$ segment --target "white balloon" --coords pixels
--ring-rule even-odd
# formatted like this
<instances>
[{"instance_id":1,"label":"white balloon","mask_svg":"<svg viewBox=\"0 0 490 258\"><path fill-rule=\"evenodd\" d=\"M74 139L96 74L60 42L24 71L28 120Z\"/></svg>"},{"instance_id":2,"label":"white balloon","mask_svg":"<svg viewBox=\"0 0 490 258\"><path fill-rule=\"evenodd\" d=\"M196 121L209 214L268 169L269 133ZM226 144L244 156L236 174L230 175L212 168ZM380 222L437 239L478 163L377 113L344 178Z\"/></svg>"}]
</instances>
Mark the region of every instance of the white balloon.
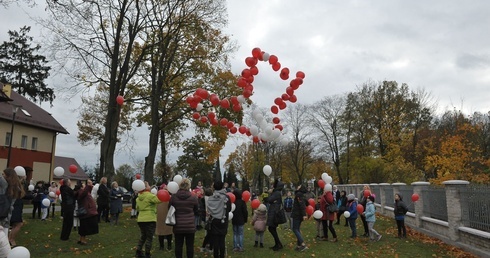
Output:
<instances>
[{"instance_id":1,"label":"white balloon","mask_svg":"<svg viewBox=\"0 0 490 258\"><path fill-rule=\"evenodd\" d=\"M158 191L156 190L158 189L152 188L151 191L152 194L156 195Z\"/></svg>"},{"instance_id":2,"label":"white balloon","mask_svg":"<svg viewBox=\"0 0 490 258\"><path fill-rule=\"evenodd\" d=\"M327 176L325 180L324 180L326 184L328 184L332 183L332 179L333 180L331 176Z\"/></svg>"},{"instance_id":3,"label":"white balloon","mask_svg":"<svg viewBox=\"0 0 490 258\"><path fill-rule=\"evenodd\" d=\"M22 177L26 176L26 172L24 168L25 167L20 166L16 166L14 169L18 176Z\"/></svg>"},{"instance_id":4,"label":"white balloon","mask_svg":"<svg viewBox=\"0 0 490 258\"><path fill-rule=\"evenodd\" d=\"M236 207L236 206L233 202L231 205L231 212L235 211Z\"/></svg>"},{"instance_id":5,"label":"white balloon","mask_svg":"<svg viewBox=\"0 0 490 258\"><path fill-rule=\"evenodd\" d=\"M48 198L44 198L42 201L42 205L46 207L49 207L51 203L51 202Z\"/></svg>"},{"instance_id":6,"label":"white balloon","mask_svg":"<svg viewBox=\"0 0 490 258\"><path fill-rule=\"evenodd\" d=\"M345 211L344 213L344 217L347 218L349 218L351 214L350 213L349 211Z\"/></svg>"},{"instance_id":7,"label":"white balloon","mask_svg":"<svg viewBox=\"0 0 490 258\"><path fill-rule=\"evenodd\" d=\"M272 174L272 169L270 165L266 165L263 167L263 171L266 176L270 176L271 172Z\"/></svg>"},{"instance_id":8,"label":"white balloon","mask_svg":"<svg viewBox=\"0 0 490 258\"><path fill-rule=\"evenodd\" d=\"M272 132L272 135L273 139L277 139L279 136L280 138L281 132L279 129L276 128L274 128Z\"/></svg>"},{"instance_id":9,"label":"white balloon","mask_svg":"<svg viewBox=\"0 0 490 258\"><path fill-rule=\"evenodd\" d=\"M179 190L179 186L176 182L172 181L173 182L169 182L167 186L168 191L173 194L174 194Z\"/></svg>"},{"instance_id":10,"label":"white balloon","mask_svg":"<svg viewBox=\"0 0 490 258\"><path fill-rule=\"evenodd\" d=\"M7 258L30 258L30 253L28 249L22 246L18 246L14 248L8 253Z\"/></svg>"},{"instance_id":11,"label":"white balloon","mask_svg":"<svg viewBox=\"0 0 490 258\"><path fill-rule=\"evenodd\" d=\"M33 191L35 187L35 186L31 184L31 185L28 186L28 189L29 191Z\"/></svg>"},{"instance_id":12,"label":"white balloon","mask_svg":"<svg viewBox=\"0 0 490 258\"><path fill-rule=\"evenodd\" d=\"M259 113L260 115L260 110L258 109L254 109L252 113L252 117L255 118Z\"/></svg>"},{"instance_id":13,"label":"white balloon","mask_svg":"<svg viewBox=\"0 0 490 258\"><path fill-rule=\"evenodd\" d=\"M281 145L285 146L289 144L289 140L285 137L282 138L280 144L281 142Z\"/></svg>"},{"instance_id":14,"label":"white balloon","mask_svg":"<svg viewBox=\"0 0 490 258\"><path fill-rule=\"evenodd\" d=\"M270 55L271 54L264 52L262 56L263 56L263 61L266 62L269 60L270 56Z\"/></svg>"},{"instance_id":15,"label":"white balloon","mask_svg":"<svg viewBox=\"0 0 490 258\"><path fill-rule=\"evenodd\" d=\"M316 219L321 219L323 216L323 212L319 210L317 210L313 213L313 217Z\"/></svg>"},{"instance_id":16,"label":"white balloon","mask_svg":"<svg viewBox=\"0 0 490 258\"><path fill-rule=\"evenodd\" d=\"M239 103L244 104L246 102L246 98L242 95L238 95L240 96L237 96L237 99Z\"/></svg>"},{"instance_id":17,"label":"white balloon","mask_svg":"<svg viewBox=\"0 0 490 258\"><path fill-rule=\"evenodd\" d=\"M60 177L64 175L64 169L61 167L56 167L54 170L54 174L55 176Z\"/></svg>"},{"instance_id":18,"label":"white balloon","mask_svg":"<svg viewBox=\"0 0 490 258\"><path fill-rule=\"evenodd\" d=\"M182 180L183 179L181 175L175 175L173 179L173 181L177 183L179 186Z\"/></svg>"},{"instance_id":19,"label":"white balloon","mask_svg":"<svg viewBox=\"0 0 490 258\"><path fill-rule=\"evenodd\" d=\"M324 187L324 192L332 191L332 185L330 183L326 183Z\"/></svg>"},{"instance_id":20,"label":"white balloon","mask_svg":"<svg viewBox=\"0 0 490 258\"><path fill-rule=\"evenodd\" d=\"M196 111L201 111L203 109L203 105L204 104L200 103L198 105L197 103Z\"/></svg>"},{"instance_id":21,"label":"white balloon","mask_svg":"<svg viewBox=\"0 0 490 258\"><path fill-rule=\"evenodd\" d=\"M266 132L267 136L271 136L273 132L273 129L270 127L266 127L265 130L265 134Z\"/></svg>"},{"instance_id":22,"label":"white balloon","mask_svg":"<svg viewBox=\"0 0 490 258\"><path fill-rule=\"evenodd\" d=\"M233 213L231 212L229 212L228 216L228 220L232 220L233 216Z\"/></svg>"},{"instance_id":23,"label":"white balloon","mask_svg":"<svg viewBox=\"0 0 490 258\"><path fill-rule=\"evenodd\" d=\"M321 175L322 180L326 182L326 178L328 177L328 174L324 172L323 174L322 172L322 177Z\"/></svg>"},{"instance_id":24,"label":"white balloon","mask_svg":"<svg viewBox=\"0 0 490 258\"><path fill-rule=\"evenodd\" d=\"M133 181L132 185L132 189L137 192L141 191L145 189L145 184L142 180L138 179L137 179Z\"/></svg>"},{"instance_id":25,"label":"white balloon","mask_svg":"<svg viewBox=\"0 0 490 258\"><path fill-rule=\"evenodd\" d=\"M250 128L250 132L253 136L257 136L259 132L258 131L258 127L254 125L253 124Z\"/></svg>"},{"instance_id":26,"label":"white balloon","mask_svg":"<svg viewBox=\"0 0 490 258\"><path fill-rule=\"evenodd\" d=\"M263 115L260 113L259 113L255 115L254 119L255 119L257 123L259 123L263 121L265 121Z\"/></svg>"},{"instance_id":27,"label":"white balloon","mask_svg":"<svg viewBox=\"0 0 490 258\"><path fill-rule=\"evenodd\" d=\"M56 193L51 191L50 193L49 191L49 196L53 198L55 198L56 197Z\"/></svg>"}]
</instances>

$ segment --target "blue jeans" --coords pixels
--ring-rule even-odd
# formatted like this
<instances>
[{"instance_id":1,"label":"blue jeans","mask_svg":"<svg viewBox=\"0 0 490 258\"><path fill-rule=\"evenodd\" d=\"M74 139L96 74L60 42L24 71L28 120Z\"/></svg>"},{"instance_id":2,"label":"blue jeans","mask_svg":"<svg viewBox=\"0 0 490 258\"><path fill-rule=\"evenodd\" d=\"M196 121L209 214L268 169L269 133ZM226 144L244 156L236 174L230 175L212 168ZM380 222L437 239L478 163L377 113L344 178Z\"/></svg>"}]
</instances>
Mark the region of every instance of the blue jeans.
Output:
<instances>
[{"instance_id":1,"label":"blue jeans","mask_svg":"<svg viewBox=\"0 0 490 258\"><path fill-rule=\"evenodd\" d=\"M243 249L244 245L243 246L244 236L244 225L233 225L233 240L234 248L238 248Z\"/></svg>"},{"instance_id":2,"label":"blue jeans","mask_svg":"<svg viewBox=\"0 0 490 258\"><path fill-rule=\"evenodd\" d=\"M352 219L354 218L348 218L348 222L351 229L352 234L351 237L353 238L357 237L356 226L356 218Z\"/></svg>"},{"instance_id":3,"label":"blue jeans","mask_svg":"<svg viewBox=\"0 0 490 258\"><path fill-rule=\"evenodd\" d=\"M292 219L292 230L295 235L297 239L297 246L298 246L302 245L304 241L301 234L300 229L300 225L301 227L302 220L296 219Z\"/></svg>"}]
</instances>

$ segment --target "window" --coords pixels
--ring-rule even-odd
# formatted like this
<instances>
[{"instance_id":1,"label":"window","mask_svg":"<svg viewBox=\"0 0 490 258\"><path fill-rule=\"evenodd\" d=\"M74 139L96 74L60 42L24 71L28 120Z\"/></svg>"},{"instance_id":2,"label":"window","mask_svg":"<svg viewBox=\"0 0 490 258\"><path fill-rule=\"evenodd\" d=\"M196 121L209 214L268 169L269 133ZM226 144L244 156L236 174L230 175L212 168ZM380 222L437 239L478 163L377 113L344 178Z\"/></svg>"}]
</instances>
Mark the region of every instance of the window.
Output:
<instances>
[{"instance_id":1,"label":"window","mask_svg":"<svg viewBox=\"0 0 490 258\"><path fill-rule=\"evenodd\" d=\"M38 140L38 138L36 137L32 137L32 142L31 149L33 150L37 150Z\"/></svg>"},{"instance_id":2,"label":"window","mask_svg":"<svg viewBox=\"0 0 490 258\"><path fill-rule=\"evenodd\" d=\"M28 137L24 135L22 135L21 143L21 147L22 149L26 149L27 147L27 145Z\"/></svg>"},{"instance_id":3,"label":"window","mask_svg":"<svg viewBox=\"0 0 490 258\"><path fill-rule=\"evenodd\" d=\"M10 146L11 138L11 134L12 133L8 132L6 134L5 142L5 146Z\"/></svg>"}]
</instances>

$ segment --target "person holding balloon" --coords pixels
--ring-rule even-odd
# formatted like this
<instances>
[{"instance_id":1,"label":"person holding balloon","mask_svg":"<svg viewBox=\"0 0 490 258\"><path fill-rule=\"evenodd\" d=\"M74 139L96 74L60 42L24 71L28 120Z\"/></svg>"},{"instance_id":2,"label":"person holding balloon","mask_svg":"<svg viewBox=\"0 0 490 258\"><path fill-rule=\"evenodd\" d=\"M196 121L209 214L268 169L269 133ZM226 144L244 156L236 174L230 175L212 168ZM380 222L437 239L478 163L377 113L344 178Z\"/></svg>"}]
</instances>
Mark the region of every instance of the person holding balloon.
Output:
<instances>
[{"instance_id":1,"label":"person holding balloon","mask_svg":"<svg viewBox=\"0 0 490 258\"><path fill-rule=\"evenodd\" d=\"M63 241L68 241L74 222L75 199L75 195L74 191L71 187L71 180L67 178L63 180L63 183L61 183L60 190L61 199L62 199L61 205L64 212L60 239Z\"/></svg>"},{"instance_id":2,"label":"person holding balloon","mask_svg":"<svg viewBox=\"0 0 490 258\"><path fill-rule=\"evenodd\" d=\"M51 209L52 207L51 217L54 218L55 210L55 205L58 199L58 195L60 194L55 194L59 191L57 183L53 181L48 189L49 195L51 202ZM49 207L48 209L48 218L49 216Z\"/></svg>"},{"instance_id":3,"label":"person holding balloon","mask_svg":"<svg viewBox=\"0 0 490 258\"><path fill-rule=\"evenodd\" d=\"M368 184L363 186L363 191L361 191L361 195L359 200L360 200L359 204L364 208L366 207L368 197L371 195L371 190ZM359 212L361 215L361 220L363 224L364 234L361 236L365 237L369 237L369 229L368 224L364 215L363 215L365 210L363 210Z\"/></svg>"},{"instance_id":4,"label":"person holding balloon","mask_svg":"<svg viewBox=\"0 0 490 258\"><path fill-rule=\"evenodd\" d=\"M172 250L172 240L173 232L172 234L173 227L166 224L164 219L167 217L169 206L170 194L167 190L167 186L164 182L159 188L159 191L157 192L157 196L162 202L157 205L157 214L156 229L155 233L158 237L159 245L159 250L164 250L164 245L165 239L167 242L167 250Z\"/></svg>"},{"instance_id":5,"label":"person holding balloon","mask_svg":"<svg viewBox=\"0 0 490 258\"><path fill-rule=\"evenodd\" d=\"M395 196L395 201L394 210L395 218L397 226L398 234L398 238L406 238L406 229L404 221L405 215L408 211L408 208L404 202L403 199L402 195L400 193L396 193Z\"/></svg>"},{"instance_id":6,"label":"person holding balloon","mask_svg":"<svg viewBox=\"0 0 490 258\"><path fill-rule=\"evenodd\" d=\"M358 216L358 207L357 203L355 199L355 195L350 193L347 197L347 210L348 211L344 212L344 216L347 218L351 231L351 238L356 238L357 236L356 224L356 220Z\"/></svg>"},{"instance_id":7,"label":"person holding balloon","mask_svg":"<svg viewBox=\"0 0 490 258\"><path fill-rule=\"evenodd\" d=\"M307 190L303 185L300 185L295 192L295 197L293 202L293 206L291 212L292 226L292 230L295 235L297 239L297 244L295 250L298 251L303 251L308 249L304 242L300 229L302 221L308 219L306 212L306 200L304 199L304 195Z\"/></svg>"},{"instance_id":8,"label":"person holding balloon","mask_svg":"<svg viewBox=\"0 0 490 258\"><path fill-rule=\"evenodd\" d=\"M236 188L233 192L236 198L233 204L235 208L233 212L232 224L233 226L233 237L234 251L240 252L244 252L244 224L247 223L248 213L247 206L245 202L242 198L242 191Z\"/></svg>"},{"instance_id":9,"label":"person holding balloon","mask_svg":"<svg viewBox=\"0 0 490 258\"><path fill-rule=\"evenodd\" d=\"M140 191L138 195L136 207L139 213L137 220L138 226L140 230L140 238L137 245L136 254L136 258L147 257L151 257L151 253L153 237L155 233L156 224L157 218L157 205L161 202L159 198L151 192L151 187L147 181L144 181L144 187L139 188ZM145 252L143 255L143 245L145 248ZM141 181L135 180L135 182L141 183ZM133 189L135 189L134 182L133 183Z\"/></svg>"},{"instance_id":10,"label":"person holding balloon","mask_svg":"<svg viewBox=\"0 0 490 258\"><path fill-rule=\"evenodd\" d=\"M98 216L96 204L92 197L91 193L93 186L92 180L88 179L86 185L82 185L82 188L75 192L75 197L77 201L79 212L82 206L86 211L86 213L78 216L80 221L80 225L78 231L80 238L77 244L83 245L87 245L87 240L86 236L97 234L99 233L98 221Z\"/></svg>"},{"instance_id":11,"label":"person holding balloon","mask_svg":"<svg viewBox=\"0 0 490 258\"><path fill-rule=\"evenodd\" d=\"M336 205L334 201L334 199L332 191L332 185L328 183L325 186L321 201L321 210L323 213L322 220L323 232L324 236L321 241L328 241L328 233L329 229L332 234L333 239L329 241L333 242L337 242L337 237L335 229L333 225L333 221L335 220L335 212L331 212L326 208L330 205Z\"/></svg>"},{"instance_id":12,"label":"person holding balloon","mask_svg":"<svg viewBox=\"0 0 490 258\"><path fill-rule=\"evenodd\" d=\"M281 208L282 204L282 191L284 187L283 181L275 180L272 191L268 198L269 207L268 210L267 224L269 232L270 232L274 239L275 245L270 248L274 251L278 251L284 248L278 235L277 230L278 225L276 221L276 217Z\"/></svg>"}]
</instances>

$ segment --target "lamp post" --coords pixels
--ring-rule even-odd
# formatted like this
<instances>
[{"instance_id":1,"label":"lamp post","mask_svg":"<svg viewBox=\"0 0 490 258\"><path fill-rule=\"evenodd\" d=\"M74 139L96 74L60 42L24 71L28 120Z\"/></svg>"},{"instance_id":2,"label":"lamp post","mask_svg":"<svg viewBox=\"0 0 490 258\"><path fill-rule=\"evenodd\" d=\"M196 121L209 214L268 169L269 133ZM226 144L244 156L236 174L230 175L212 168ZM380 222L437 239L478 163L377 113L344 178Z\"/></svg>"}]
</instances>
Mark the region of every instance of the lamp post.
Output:
<instances>
[{"instance_id":1,"label":"lamp post","mask_svg":"<svg viewBox=\"0 0 490 258\"><path fill-rule=\"evenodd\" d=\"M10 164L11 151L12 147L13 137L14 126L16 117L16 114L20 106L18 105L12 105L12 110L13 116L11 124L10 138L9 145L7 161L7 165L6 167L8 168Z\"/></svg>"}]
</instances>

